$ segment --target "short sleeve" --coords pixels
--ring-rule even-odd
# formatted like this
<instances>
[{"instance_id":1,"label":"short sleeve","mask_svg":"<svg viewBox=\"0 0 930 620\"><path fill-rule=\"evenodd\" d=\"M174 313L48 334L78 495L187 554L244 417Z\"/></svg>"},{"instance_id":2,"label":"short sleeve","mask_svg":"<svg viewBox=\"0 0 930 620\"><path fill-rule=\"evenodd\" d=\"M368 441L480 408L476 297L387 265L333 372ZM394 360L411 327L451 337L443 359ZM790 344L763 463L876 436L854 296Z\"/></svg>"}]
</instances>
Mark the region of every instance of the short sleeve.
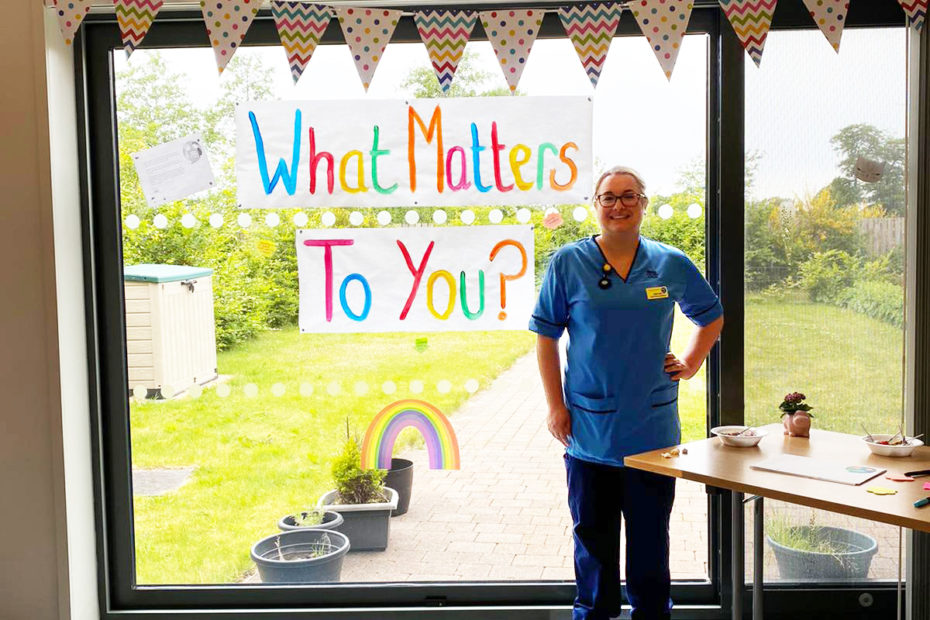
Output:
<instances>
[{"instance_id":1,"label":"short sleeve","mask_svg":"<svg viewBox=\"0 0 930 620\"><path fill-rule=\"evenodd\" d=\"M699 270L687 256L682 255L681 262L684 274L685 284L683 295L678 301L681 311L694 323L700 326L705 326L722 316L723 310L716 294Z\"/></svg>"},{"instance_id":2,"label":"short sleeve","mask_svg":"<svg viewBox=\"0 0 930 620\"><path fill-rule=\"evenodd\" d=\"M543 336L555 339L560 338L568 323L568 305L558 267L558 253L550 261L544 276L538 299L529 323L529 330Z\"/></svg>"}]
</instances>

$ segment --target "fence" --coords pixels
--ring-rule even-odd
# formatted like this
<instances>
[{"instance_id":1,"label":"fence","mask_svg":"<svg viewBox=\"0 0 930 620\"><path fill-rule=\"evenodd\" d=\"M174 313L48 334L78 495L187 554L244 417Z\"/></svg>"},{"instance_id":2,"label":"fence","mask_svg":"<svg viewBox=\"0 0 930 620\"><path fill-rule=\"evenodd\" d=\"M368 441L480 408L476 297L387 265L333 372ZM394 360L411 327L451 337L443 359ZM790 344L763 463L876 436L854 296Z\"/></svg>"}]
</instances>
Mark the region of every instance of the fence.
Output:
<instances>
[{"instance_id":1,"label":"fence","mask_svg":"<svg viewBox=\"0 0 930 620\"><path fill-rule=\"evenodd\" d=\"M863 219L858 222L858 228L863 237L866 249L871 255L883 254L899 246L903 245L905 232L905 221L903 217L887 217L883 218L871 218Z\"/></svg>"}]
</instances>

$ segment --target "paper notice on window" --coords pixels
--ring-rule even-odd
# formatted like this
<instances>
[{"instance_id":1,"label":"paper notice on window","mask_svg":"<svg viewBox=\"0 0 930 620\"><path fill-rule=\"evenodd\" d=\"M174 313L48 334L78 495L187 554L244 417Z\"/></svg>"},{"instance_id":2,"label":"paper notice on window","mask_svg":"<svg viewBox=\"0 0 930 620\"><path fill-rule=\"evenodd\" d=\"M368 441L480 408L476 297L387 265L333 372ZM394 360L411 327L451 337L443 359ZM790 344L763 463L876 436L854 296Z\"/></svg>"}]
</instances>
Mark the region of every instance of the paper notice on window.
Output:
<instances>
[{"instance_id":1,"label":"paper notice on window","mask_svg":"<svg viewBox=\"0 0 930 620\"><path fill-rule=\"evenodd\" d=\"M202 138L197 135L191 135L136 153L132 155L141 186L148 205L154 207L185 198L193 194L213 187L215 183L213 174Z\"/></svg>"}]
</instances>

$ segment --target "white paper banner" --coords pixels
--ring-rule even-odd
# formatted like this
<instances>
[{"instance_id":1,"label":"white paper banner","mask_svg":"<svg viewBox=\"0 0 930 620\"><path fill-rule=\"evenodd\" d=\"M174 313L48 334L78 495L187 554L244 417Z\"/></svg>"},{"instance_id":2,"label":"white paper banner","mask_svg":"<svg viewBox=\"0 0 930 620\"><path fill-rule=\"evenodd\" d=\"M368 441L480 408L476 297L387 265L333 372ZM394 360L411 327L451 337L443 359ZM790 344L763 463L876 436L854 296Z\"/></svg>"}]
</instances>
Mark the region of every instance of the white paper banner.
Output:
<instances>
[{"instance_id":1,"label":"white paper banner","mask_svg":"<svg viewBox=\"0 0 930 620\"><path fill-rule=\"evenodd\" d=\"M369 100L300 102L293 101L241 103L236 111L238 202L244 208L357 206L362 207L569 204L588 202L592 183L592 102L586 97L457 98L453 99Z\"/></svg>"},{"instance_id":2,"label":"white paper banner","mask_svg":"<svg viewBox=\"0 0 930 620\"><path fill-rule=\"evenodd\" d=\"M534 240L532 226L499 226L297 230L296 247L299 278L299 328L304 333L409 332L495 330L525 330L535 301Z\"/></svg>"}]
</instances>

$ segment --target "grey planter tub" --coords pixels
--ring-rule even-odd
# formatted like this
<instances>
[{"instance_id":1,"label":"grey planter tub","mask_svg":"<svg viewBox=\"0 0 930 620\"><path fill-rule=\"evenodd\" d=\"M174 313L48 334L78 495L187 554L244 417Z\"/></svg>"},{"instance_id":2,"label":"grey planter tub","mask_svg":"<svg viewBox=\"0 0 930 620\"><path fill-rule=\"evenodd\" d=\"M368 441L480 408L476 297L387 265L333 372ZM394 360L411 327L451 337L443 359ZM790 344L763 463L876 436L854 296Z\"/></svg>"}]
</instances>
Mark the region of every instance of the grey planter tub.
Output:
<instances>
[{"instance_id":1,"label":"grey planter tub","mask_svg":"<svg viewBox=\"0 0 930 620\"><path fill-rule=\"evenodd\" d=\"M333 490L322 496L318 503L318 507L338 512L343 516L344 522L334 530L345 534L350 539L352 551L383 550L387 549L390 526L390 518L392 511L397 508L398 500L398 493L393 489L385 487L385 492L392 498L388 502L365 504L333 504L337 495L337 491Z\"/></svg>"},{"instance_id":2,"label":"grey planter tub","mask_svg":"<svg viewBox=\"0 0 930 620\"><path fill-rule=\"evenodd\" d=\"M308 528L299 528L294 530L280 533L265 538L253 545L250 554L258 569L263 583L314 583L339 581L344 557L350 548L349 538L337 531ZM292 559L324 544L329 541L329 553L319 557L299 559ZM285 559L280 559L278 549L279 545L281 554Z\"/></svg>"},{"instance_id":3,"label":"grey planter tub","mask_svg":"<svg viewBox=\"0 0 930 620\"><path fill-rule=\"evenodd\" d=\"M834 553L822 553L795 549L781 545L770 537L766 537L768 543L773 549L781 578L802 581L821 579L846 580L867 578L871 561L877 550L877 543L875 539L865 534L847 529L825 526L797 526L797 529L817 540L827 542L842 550Z\"/></svg>"},{"instance_id":4,"label":"grey planter tub","mask_svg":"<svg viewBox=\"0 0 930 620\"><path fill-rule=\"evenodd\" d=\"M298 526L293 515L288 515L281 518L278 522L278 528L282 531L288 531L300 529L338 529L342 524L344 520L340 513L329 510L325 510L322 523L309 526ZM306 515L306 512L302 512L301 516Z\"/></svg>"}]
</instances>

